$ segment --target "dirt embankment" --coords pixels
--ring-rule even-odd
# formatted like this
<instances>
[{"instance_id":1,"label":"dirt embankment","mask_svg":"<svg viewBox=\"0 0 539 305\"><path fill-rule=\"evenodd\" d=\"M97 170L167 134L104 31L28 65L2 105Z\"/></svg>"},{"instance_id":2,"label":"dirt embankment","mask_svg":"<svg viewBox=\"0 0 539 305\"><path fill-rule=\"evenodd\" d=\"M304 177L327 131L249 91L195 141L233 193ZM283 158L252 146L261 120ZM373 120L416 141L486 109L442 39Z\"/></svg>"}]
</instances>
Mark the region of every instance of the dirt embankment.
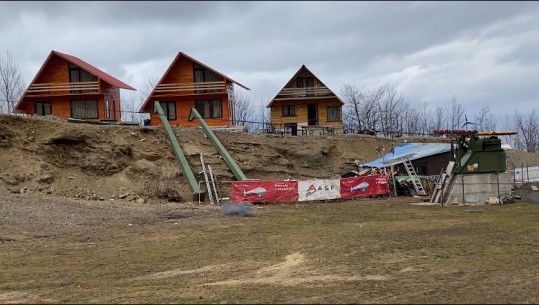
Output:
<instances>
[{"instance_id":1,"label":"dirt embankment","mask_svg":"<svg viewBox=\"0 0 539 305\"><path fill-rule=\"evenodd\" d=\"M148 200L162 195L171 196L178 195L185 200L191 200L191 191L162 128L137 126L74 124L52 118L0 115L0 192L24 193L29 192L47 193L62 196L101 200ZM380 157L375 147L382 146L387 152L392 144L391 139L359 135L347 135L315 137L259 135L219 130L216 134L248 178L256 179L294 179L339 177L344 172L355 169L353 161L367 162ZM212 143L205 136L200 128L173 128L198 181L203 181L200 153L204 158L205 163L211 166L222 186L234 178ZM410 142L430 142L443 140L438 138L406 139Z\"/></svg>"}]
</instances>

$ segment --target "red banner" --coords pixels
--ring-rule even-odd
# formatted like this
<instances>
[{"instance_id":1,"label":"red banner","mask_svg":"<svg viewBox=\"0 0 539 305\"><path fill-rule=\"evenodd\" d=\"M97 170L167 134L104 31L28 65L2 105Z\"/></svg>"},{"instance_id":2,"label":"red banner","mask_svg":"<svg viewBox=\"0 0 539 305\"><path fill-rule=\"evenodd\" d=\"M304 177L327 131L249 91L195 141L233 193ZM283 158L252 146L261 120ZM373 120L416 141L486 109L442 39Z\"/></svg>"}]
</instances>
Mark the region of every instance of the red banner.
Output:
<instances>
[{"instance_id":1,"label":"red banner","mask_svg":"<svg viewBox=\"0 0 539 305\"><path fill-rule=\"evenodd\" d=\"M385 195L390 193L387 176L383 175L375 175L371 176L364 176L358 177L344 178L340 179L340 192L342 199L349 199L362 197L374 195Z\"/></svg>"},{"instance_id":2,"label":"red banner","mask_svg":"<svg viewBox=\"0 0 539 305\"><path fill-rule=\"evenodd\" d=\"M298 201L298 181L233 181L231 187L231 201L256 202L293 202Z\"/></svg>"}]
</instances>

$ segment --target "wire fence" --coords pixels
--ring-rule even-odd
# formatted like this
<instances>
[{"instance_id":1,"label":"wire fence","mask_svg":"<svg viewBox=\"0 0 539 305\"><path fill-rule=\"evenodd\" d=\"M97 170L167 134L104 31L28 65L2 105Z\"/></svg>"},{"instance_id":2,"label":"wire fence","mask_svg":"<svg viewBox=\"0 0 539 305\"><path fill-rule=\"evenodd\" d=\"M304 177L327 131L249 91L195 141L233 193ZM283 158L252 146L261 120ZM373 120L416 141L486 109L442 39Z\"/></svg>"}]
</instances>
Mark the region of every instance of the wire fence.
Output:
<instances>
[{"instance_id":1,"label":"wire fence","mask_svg":"<svg viewBox=\"0 0 539 305\"><path fill-rule=\"evenodd\" d=\"M225 126L244 127L249 133L266 134L275 134L283 136L288 135L325 135L348 134L357 134L372 135L378 137L396 137L407 136L430 137L440 137L440 134L430 133L407 133L400 131L364 130L359 130L350 124L334 125L311 125L303 126L296 123L273 123L268 119L256 120L258 119L228 119L223 117L205 118L205 120L217 119ZM90 120L108 122L113 122L113 121L149 126L150 122L150 114L134 110L105 108L106 109L100 109L95 105L84 104L86 105L71 105L69 108L69 119ZM0 109L0 113L13 115L38 116L49 116L58 117L55 113L54 105L45 107L34 106L34 114L8 113L4 110ZM189 113L180 114L176 113L174 116L180 127L182 122L189 122Z\"/></svg>"},{"instance_id":2,"label":"wire fence","mask_svg":"<svg viewBox=\"0 0 539 305\"><path fill-rule=\"evenodd\" d=\"M205 118L207 120L215 119L220 121L223 125L243 127L250 133L288 135L325 135L348 134L356 134L371 135L377 137L393 138L406 137L442 137L442 135L431 132L408 132L401 130L376 130L365 128L360 129L356 124L343 122L342 125L312 125L304 126L297 123L272 123L268 117L264 115L258 115L264 119L228 119L223 117ZM150 114L131 109L115 109L112 105L106 108L98 107L97 100L80 100L75 106L72 102L69 108L69 118L85 120L114 121L120 121L133 124L137 124L142 126L150 124ZM48 103L34 103L32 102L35 114L44 116L49 115L54 116L55 111L54 106L49 103L47 107L42 106ZM189 121L189 113L175 113L174 116L179 126L184 122ZM0 108L0 112L7 113L6 109ZM134 105L128 104L134 108ZM13 112L9 114L17 114Z\"/></svg>"}]
</instances>

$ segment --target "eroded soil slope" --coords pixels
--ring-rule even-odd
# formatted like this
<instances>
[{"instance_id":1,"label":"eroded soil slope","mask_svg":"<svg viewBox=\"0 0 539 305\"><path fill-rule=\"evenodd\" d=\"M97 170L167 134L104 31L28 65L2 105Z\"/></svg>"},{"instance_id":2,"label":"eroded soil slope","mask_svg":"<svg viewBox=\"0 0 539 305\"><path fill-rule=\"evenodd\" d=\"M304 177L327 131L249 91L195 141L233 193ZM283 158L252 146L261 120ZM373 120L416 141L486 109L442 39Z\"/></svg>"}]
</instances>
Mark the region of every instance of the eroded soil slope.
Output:
<instances>
[{"instance_id":1,"label":"eroded soil slope","mask_svg":"<svg viewBox=\"0 0 539 305\"><path fill-rule=\"evenodd\" d=\"M155 127L95 125L70 123L52 118L0 115L0 192L27 193L45 193L63 196L100 200L120 199L131 200L178 196L186 200L192 200L191 191L162 128ZM391 139L360 135L317 136L313 137L260 135L234 131L216 130L216 134L249 179L294 179L339 177L344 172L355 169L353 161L368 162L381 156L375 148L379 146L388 151L392 145ZM211 166L223 188L227 190L226 183L234 178L212 143L205 136L200 128L173 128L198 180L203 181L200 153L204 158L205 163ZM422 142L443 141L439 138L416 138L407 141ZM534 156L524 159L530 166L539 159Z\"/></svg>"}]
</instances>

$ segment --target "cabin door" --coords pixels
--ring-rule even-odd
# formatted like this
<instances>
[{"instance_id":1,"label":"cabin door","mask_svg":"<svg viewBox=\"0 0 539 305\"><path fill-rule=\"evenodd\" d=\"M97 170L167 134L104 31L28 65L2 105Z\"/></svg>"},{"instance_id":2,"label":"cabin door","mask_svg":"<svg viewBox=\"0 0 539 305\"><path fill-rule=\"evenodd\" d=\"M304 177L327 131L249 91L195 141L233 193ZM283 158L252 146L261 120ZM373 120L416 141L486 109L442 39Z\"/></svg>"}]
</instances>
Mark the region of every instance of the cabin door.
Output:
<instances>
[{"instance_id":1,"label":"cabin door","mask_svg":"<svg viewBox=\"0 0 539 305\"><path fill-rule=\"evenodd\" d=\"M309 104L307 105L308 115L308 125L318 125L318 105L316 104Z\"/></svg>"}]
</instances>

